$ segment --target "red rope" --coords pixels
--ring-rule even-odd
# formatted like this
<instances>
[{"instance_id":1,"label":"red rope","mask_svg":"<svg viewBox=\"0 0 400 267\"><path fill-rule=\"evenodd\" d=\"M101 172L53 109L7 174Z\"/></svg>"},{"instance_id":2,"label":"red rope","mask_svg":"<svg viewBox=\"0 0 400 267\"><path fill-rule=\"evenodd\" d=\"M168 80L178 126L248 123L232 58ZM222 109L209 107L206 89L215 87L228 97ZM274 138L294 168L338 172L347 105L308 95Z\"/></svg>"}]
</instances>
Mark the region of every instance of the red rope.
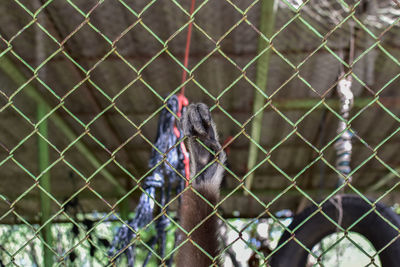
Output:
<instances>
[{"instance_id":1,"label":"red rope","mask_svg":"<svg viewBox=\"0 0 400 267\"><path fill-rule=\"evenodd\" d=\"M186 186L188 186L190 178L189 154L183 141L180 143L180 147L184 157L183 164L184 162L185 170ZM178 114L177 114L180 119L181 116L181 111L183 107L188 105L188 101L186 97L182 94L179 94L178 97L178 106L179 104ZM180 138L180 132L175 124L174 129L175 137Z\"/></svg>"},{"instance_id":2,"label":"red rope","mask_svg":"<svg viewBox=\"0 0 400 267\"><path fill-rule=\"evenodd\" d=\"M186 81L187 73L186 68L187 70L188 65L190 48L192 32L192 21L191 21L188 26L188 30L187 34L185 51L184 60L184 65L186 69L183 70L182 79L182 84ZM192 0L191 2L190 13L189 11L191 17L193 13L195 6L195 0ZM181 89L181 93L183 96L185 91L185 87L184 85Z\"/></svg>"},{"instance_id":3,"label":"red rope","mask_svg":"<svg viewBox=\"0 0 400 267\"><path fill-rule=\"evenodd\" d=\"M227 156L228 154L229 156L230 151L230 147L229 147L232 141L233 141L233 137L232 136L228 136L223 143L223 145L222 146Z\"/></svg>"},{"instance_id":4,"label":"red rope","mask_svg":"<svg viewBox=\"0 0 400 267\"><path fill-rule=\"evenodd\" d=\"M189 58L190 47L192 32L192 21L188 24L188 29L185 48L184 63L185 68L182 75L182 84L186 83L187 73L186 68L188 68ZM186 186L189 186L190 177L189 158L189 154L184 143L180 142L180 147L183 153L184 158L183 162L185 166L185 170ZM180 118L182 114L181 113L183 107L187 106L189 102L185 95L185 86L182 86L180 93L178 95L178 103L179 107L177 116ZM190 15L192 16L195 6L195 0L191 0ZM174 129L175 134L179 139L180 133L175 124Z\"/></svg>"}]
</instances>

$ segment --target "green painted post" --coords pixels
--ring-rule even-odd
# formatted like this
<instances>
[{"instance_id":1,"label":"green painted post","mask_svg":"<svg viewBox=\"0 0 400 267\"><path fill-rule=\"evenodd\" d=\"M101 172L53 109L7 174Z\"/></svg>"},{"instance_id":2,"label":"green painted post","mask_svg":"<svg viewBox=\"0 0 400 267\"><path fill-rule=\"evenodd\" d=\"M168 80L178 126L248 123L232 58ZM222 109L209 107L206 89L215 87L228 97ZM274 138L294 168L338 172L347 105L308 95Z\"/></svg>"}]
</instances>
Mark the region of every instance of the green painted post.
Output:
<instances>
[{"instance_id":1,"label":"green painted post","mask_svg":"<svg viewBox=\"0 0 400 267\"><path fill-rule=\"evenodd\" d=\"M102 167L102 163L98 160L92 151L87 147L85 143L78 139L78 135L74 133L74 132L65 120L55 112L49 118L54 123L58 130L62 132L75 146L86 158L95 168L102 168L100 172L106 180L107 179L115 187L116 191L120 196L126 193L126 191L115 178L107 169ZM0 69L11 79L17 84L21 84L26 83L27 79L22 73L20 69L4 54L0 65ZM23 89L25 94L38 104L45 108L48 112L51 111L50 105L47 102L41 95L37 88L32 85L28 82Z\"/></svg>"},{"instance_id":2,"label":"green painted post","mask_svg":"<svg viewBox=\"0 0 400 267\"><path fill-rule=\"evenodd\" d=\"M270 44L260 35L258 45L258 54L262 53L257 62L256 83L257 87L263 91L265 91L267 87L269 67L271 49L264 51ZM275 19L275 0L262 0L261 5L261 9L260 32L268 38L271 38L274 29ZM256 143L250 142L247 170L250 172L246 179L245 184L248 189L250 189L254 175L253 169L257 163L258 149ZM251 133L251 136L255 142L259 143L261 134L261 129L263 116L263 112L261 112L253 118ZM257 113L259 109L263 106L266 99L262 94L258 93L255 88L254 93L253 114Z\"/></svg>"},{"instance_id":3,"label":"green painted post","mask_svg":"<svg viewBox=\"0 0 400 267\"><path fill-rule=\"evenodd\" d=\"M40 136L38 138L38 159L39 171L41 175L39 179L39 185L44 189L40 191L40 195L41 213L40 219L41 225L45 225L41 233L43 239L46 244L51 247L53 243L53 240L51 230L51 223L47 222L51 215L51 200L46 194L43 190L49 193L51 192L50 177L50 170L45 171L49 164L49 147L47 142ZM48 267L52 266L53 262L53 252L45 245L43 245L43 266ZM38 126L38 131L43 137L47 139L48 133L48 125L47 120L42 120ZM37 104L37 111L38 121L40 121L46 114L48 110L45 105L41 104Z\"/></svg>"},{"instance_id":4,"label":"green painted post","mask_svg":"<svg viewBox=\"0 0 400 267\"><path fill-rule=\"evenodd\" d=\"M43 248L43 267L51 267L53 264L53 251L52 253L53 240L51 230L52 224L49 220L51 217L51 200L47 194L51 194L50 170L48 170L50 158L49 157L49 145L46 140L48 137L48 123L47 119L44 119L49 110L44 103L37 103L37 116L38 122L36 125L36 130L38 134L38 163L39 175L37 178L40 188L40 206L41 210L40 215L40 224L42 228L40 233L43 240L42 246ZM36 61L39 66L46 58L44 40L45 36L44 32L38 29L35 34L36 40ZM39 68L35 70L35 74L43 79L46 77L46 68L44 65L41 69ZM40 12L35 15L38 22L44 25L47 24ZM34 1L33 5L37 8L41 7L41 1Z\"/></svg>"}]
</instances>

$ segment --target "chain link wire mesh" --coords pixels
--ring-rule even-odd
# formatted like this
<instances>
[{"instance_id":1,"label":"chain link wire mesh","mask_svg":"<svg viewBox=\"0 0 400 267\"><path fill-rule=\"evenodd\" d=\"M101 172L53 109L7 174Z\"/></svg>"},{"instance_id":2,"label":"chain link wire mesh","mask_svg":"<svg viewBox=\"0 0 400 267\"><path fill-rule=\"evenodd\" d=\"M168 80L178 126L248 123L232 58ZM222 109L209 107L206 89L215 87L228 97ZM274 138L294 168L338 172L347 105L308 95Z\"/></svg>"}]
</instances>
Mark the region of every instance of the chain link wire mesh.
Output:
<instances>
[{"instance_id":1,"label":"chain link wire mesh","mask_svg":"<svg viewBox=\"0 0 400 267\"><path fill-rule=\"evenodd\" d=\"M399 32L400 6L399 1L353 0L249 0L197 1L193 15L189 13L190 1L70 0L9 0L0 2L0 173L2 177L0 190L0 247L1 263L6 266L76 266L82 263L97 266L112 265L107 250L116 229L131 217L139 195L145 191L140 183L154 170L146 167L154 143L157 119L167 100L184 86L190 101L208 103L229 154L220 202L213 210L232 238L226 238L219 258L236 252L238 242L264 266L280 247L275 247L280 231L290 231L287 219L309 205L320 207L341 192L357 195L371 205L369 213L374 212L384 219L374 208L378 201L397 208L399 201L399 159L400 103L398 86L400 46ZM131 242L137 246L139 261L143 262L150 251L150 264L164 266L180 246L173 246L174 232L179 226L177 211L179 193L163 206L155 197L156 214ZM346 121L339 113L340 103L335 90L341 75L353 79L354 106L345 125L353 135L352 171L344 177L335 167L334 143L343 134L336 132L338 121ZM382 252L366 249L358 238L344 233L350 232L331 219L338 230L337 237L320 244L324 251L320 254L296 241L316 259L314 266L329 266L320 261L343 241L349 242L367 258L369 266L379 266L374 259ZM170 220L166 254L161 256L148 242L156 220L164 215ZM186 33L190 22L193 26L193 36L188 69L183 64ZM269 230L267 237L256 236L260 225ZM273 252L264 254L262 242L267 242ZM180 79L183 69L189 74L184 84ZM338 185L340 174L345 182ZM299 226L307 224L308 218Z\"/></svg>"}]
</instances>

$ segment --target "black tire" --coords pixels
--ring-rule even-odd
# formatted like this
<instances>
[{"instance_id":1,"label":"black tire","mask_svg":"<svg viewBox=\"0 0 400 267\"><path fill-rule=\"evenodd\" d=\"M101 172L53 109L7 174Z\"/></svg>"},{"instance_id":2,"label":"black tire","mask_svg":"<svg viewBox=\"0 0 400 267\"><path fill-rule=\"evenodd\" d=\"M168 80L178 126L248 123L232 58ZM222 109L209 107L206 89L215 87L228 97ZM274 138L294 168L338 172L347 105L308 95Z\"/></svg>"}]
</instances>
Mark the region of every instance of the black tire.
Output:
<instances>
[{"instance_id":1,"label":"black tire","mask_svg":"<svg viewBox=\"0 0 400 267\"><path fill-rule=\"evenodd\" d=\"M369 240L377 252L391 242L379 255L382 267L391 267L400 266L400 236L399 232L400 224L400 217L388 207L380 203L376 203L376 210L384 217L394 225L397 229L393 228L374 211L370 213L354 226L349 231L359 233ZM337 230L335 225L319 212L318 212L305 223L295 231L295 237L310 250L325 237L333 233ZM308 252L292 239L278 250L272 257L271 262L271 267L305 267L307 262ZM357 196L347 195L342 195L341 198L343 212L341 225L346 229L371 209L371 205L361 198ZM288 227L291 231L309 217L317 209L314 207L309 207L294 217L293 221ZM322 207L323 211L333 220L338 222L339 212L337 208L331 201L327 201ZM278 247L291 237L290 233L286 230L279 239Z\"/></svg>"}]
</instances>

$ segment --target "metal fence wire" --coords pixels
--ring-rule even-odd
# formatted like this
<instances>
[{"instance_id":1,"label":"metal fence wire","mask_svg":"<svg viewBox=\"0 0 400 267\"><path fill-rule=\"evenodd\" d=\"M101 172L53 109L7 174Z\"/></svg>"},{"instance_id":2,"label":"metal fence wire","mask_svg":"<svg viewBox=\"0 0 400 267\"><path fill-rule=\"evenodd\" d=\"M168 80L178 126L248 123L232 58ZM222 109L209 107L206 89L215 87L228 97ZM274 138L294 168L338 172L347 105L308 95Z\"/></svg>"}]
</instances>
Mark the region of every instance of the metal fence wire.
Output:
<instances>
[{"instance_id":1,"label":"metal fence wire","mask_svg":"<svg viewBox=\"0 0 400 267\"><path fill-rule=\"evenodd\" d=\"M227 156L219 203L211 208L221 222L220 254L211 258L215 266L220 260L227 266L354 266L388 266L399 257L392 254L399 246L399 213L400 143L400 61L400 3L396 0L186 0L2 0L0 7L0 266L174 266L173 259L183 240L178 240L180 195L191 186L185 186L184 154L174 154L185 141L171 126L162 129L177 136L163 150L156 144L160 113L179 120L179 115L168 103L185 88L185 95L190 103L203 102L209 106ZM303 256L301 265L289 265L299 252ZM374 241L372 232L383 237Z\"/></svg>"}]
</instances>

